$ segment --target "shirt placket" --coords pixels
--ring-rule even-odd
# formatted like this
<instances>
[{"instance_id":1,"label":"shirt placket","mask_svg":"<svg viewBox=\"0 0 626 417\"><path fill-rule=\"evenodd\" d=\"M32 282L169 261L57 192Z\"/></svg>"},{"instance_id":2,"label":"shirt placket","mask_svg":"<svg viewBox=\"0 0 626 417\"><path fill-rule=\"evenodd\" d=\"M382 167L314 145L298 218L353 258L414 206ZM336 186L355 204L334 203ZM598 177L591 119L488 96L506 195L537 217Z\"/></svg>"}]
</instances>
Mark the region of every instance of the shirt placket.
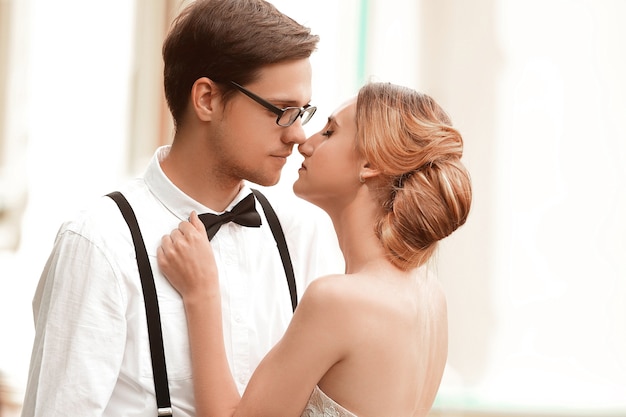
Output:
<instances>
[{"instance_id":1,"label":"shirt placket","mask_svg":"<svg viewBox=\"0 0 626 417\"><path fill-rule=\"evenodd\" d=\"M228 236L224 243L224 261L229 274L230 300L231 307L230 312L230 323L231 327L233 376L240 392L244 390L250 376L250 344L247 320L249 304L248 295L249 291L245 274L245 258L241 252L243 247L237 240L239 226L232 224L227 224Z\"/></svg>"}]
</instances>

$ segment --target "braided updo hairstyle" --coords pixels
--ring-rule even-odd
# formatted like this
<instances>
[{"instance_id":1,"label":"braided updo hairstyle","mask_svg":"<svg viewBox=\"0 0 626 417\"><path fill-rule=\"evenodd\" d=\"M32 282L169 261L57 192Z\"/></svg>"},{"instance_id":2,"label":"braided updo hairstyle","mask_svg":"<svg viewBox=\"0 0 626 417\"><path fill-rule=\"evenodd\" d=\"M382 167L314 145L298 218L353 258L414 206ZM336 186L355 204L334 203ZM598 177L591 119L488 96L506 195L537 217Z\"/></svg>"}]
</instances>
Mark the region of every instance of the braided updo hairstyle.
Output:
<instances>
[{"instance_id":1,"label":"braided updo hairstyle","mask_svg":"<svg viewBox=\"0 0 626 417\"><path fill-rule=\"evenodd\" d=\"M430 97L408 88L387 83L369 83L360 89L356 103L357 148L373 168L379 169L382 174L367 185L373 188L384 209L375 225L377 235L391 261L400 269L407 270L423 265L437 248L437 242L450 234L465 223L470 209L472 196L470 176L460 160L463 150L463 142L460 133L453 127L445 111Z\"/></svg>"}]
</instances>

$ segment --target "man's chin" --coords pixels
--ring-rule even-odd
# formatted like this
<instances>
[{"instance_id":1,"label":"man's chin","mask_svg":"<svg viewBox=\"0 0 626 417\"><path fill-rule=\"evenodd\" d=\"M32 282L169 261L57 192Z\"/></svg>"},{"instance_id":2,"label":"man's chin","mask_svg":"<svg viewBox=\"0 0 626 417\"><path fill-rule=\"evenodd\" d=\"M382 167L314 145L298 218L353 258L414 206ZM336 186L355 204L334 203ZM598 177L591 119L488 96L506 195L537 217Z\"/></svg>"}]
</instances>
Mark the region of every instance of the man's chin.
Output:
<instances>
[{"instance_id":1,"label":"man's chin","mask_svg":"<svg viewBox=\"0 0 626 417\"><path fill-rule=\"evenodd\" d=\"M265 187L269 187L277 185L280 179L280 175L277 175L279 176L269 178L267 177L260 177L248 179L249 182Z\"/></svg>"}]
</instances>

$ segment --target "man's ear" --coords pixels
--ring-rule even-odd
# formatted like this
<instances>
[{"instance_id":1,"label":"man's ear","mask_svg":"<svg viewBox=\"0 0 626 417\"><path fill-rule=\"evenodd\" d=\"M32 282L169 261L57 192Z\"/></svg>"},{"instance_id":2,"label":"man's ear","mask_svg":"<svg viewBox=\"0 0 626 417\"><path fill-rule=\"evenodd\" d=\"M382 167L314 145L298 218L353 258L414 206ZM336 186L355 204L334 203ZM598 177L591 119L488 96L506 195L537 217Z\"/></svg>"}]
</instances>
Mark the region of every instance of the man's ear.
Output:
<instances>
[{"instance_id":1,"label":"man's ear","mask_svg":"<svg viewBox=\"0 0 626 417\"><path fill-rule=\"evenodd\" d=\"M196 80L193 85L191 91L191 100L192 107L197 118L202 121L211 121L212 118L220 97L220 92L216 84L210 79L206 77L203 77Z\"/></svg>"}]
</instances>

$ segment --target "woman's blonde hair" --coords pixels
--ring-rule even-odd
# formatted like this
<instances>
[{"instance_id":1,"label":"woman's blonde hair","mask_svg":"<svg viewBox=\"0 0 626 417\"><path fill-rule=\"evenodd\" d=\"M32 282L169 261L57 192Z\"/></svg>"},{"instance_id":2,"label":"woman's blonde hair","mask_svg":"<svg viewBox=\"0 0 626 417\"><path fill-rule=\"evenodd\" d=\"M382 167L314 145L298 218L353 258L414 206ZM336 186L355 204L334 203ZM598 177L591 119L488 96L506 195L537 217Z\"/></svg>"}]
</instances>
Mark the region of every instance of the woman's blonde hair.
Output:
<instances>
[{"instance_id":1,"label":"woman's blonde hair","mask_svg":"<svg viewBox=\"0 0 626 417\"><path fill-rule=\"evenodd\" d=\"M370 186L374 187L383 209L375 226L376 232L392 262L401 269L408 270L424 264L434 252L438 242L464 224L469 213L472 196L470 175L460 160L463 150L463 141L459 132L453 127L447 114L431 97L408 88L387 83L369 83L359 90L356 107L357 149L373 168L380 170L382 175L371 181Z\"/></svg>"}]
</instances>

